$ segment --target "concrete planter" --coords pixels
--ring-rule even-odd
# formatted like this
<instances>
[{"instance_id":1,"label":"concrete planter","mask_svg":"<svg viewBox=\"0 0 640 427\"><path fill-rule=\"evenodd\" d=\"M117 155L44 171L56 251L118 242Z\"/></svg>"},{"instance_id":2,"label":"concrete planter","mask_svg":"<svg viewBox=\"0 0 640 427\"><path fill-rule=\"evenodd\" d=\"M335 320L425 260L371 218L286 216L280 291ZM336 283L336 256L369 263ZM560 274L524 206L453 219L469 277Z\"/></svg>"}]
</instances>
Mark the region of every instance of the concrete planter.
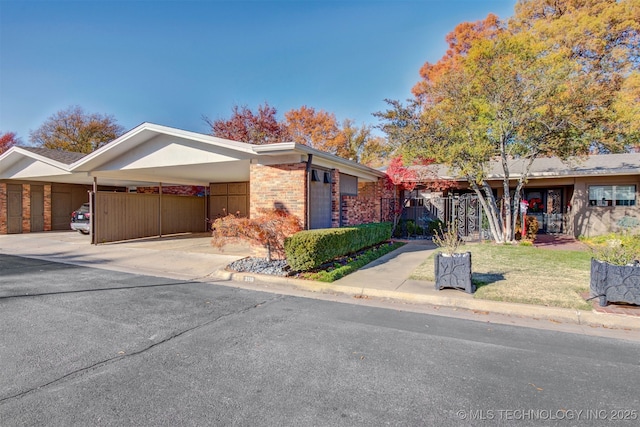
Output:
<instances>
[{"instance_id":1,"label":"concrete planter","mask_svg":"<svg viewBox=\"0 0 640 427\"><path fill-rule=\"evenodd\" d=\"M463 290L468 293L474 293L476 288L471 279L471 252L465 252L467 253L449 255L437 253L435 257L435 276L436 280L435 289L440 290L444 288L454 288Z\"/></svg>"},{"instance_id":2,"label":"concrete planter","mask_svg":"<svg viewBox=\"0 0 640 427\"><path fill-rule=\"evenodd\" d=\"M605 306L610 302L622 302L640 305L640 265L619 266L597 260L592 258L591 263L590 286L590 292L592 297L599 297L599 302L600 306Z\"/></svg>"}]
</instances>

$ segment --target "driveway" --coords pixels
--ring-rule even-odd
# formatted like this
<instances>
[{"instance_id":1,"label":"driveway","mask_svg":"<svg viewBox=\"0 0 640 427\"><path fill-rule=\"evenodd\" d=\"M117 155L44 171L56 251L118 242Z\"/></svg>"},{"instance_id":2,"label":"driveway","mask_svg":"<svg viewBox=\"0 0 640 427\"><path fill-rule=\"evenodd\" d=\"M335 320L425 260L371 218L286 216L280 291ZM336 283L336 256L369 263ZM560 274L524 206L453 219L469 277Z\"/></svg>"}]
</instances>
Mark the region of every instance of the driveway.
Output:
<instances>
[{"instance_id":1,"label":"driveway","mask_svg":"<svg viewBox=\"0 0 640 427\"><path fill-rule=\"evenodd\" d=\"M227 245L221 251L210 246L210 233L190 234L133 240L124 242L95 245L90 245L90 237L71 231L54 232L0 235L0 253L9 254L118 271L129 272L167 277L185 280L205 278L233 261L251 254L251 248L245 244Z\"/></svg>"}]
</instances>

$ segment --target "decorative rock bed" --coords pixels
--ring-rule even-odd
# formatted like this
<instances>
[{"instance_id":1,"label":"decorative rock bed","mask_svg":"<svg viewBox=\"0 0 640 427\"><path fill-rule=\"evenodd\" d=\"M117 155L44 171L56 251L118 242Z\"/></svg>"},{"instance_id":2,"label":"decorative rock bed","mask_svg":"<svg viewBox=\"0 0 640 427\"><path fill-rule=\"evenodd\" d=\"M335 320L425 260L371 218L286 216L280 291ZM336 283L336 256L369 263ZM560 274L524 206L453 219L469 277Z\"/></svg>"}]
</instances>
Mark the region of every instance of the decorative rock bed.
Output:
<instances>
[{"instance_id":1,"label":"decorative rock bed","mask_svg":"<svg viewBox=\"0 0 640 427\"><path fill-rule=\"evenodd\" d=\"M246 272L279 276L286 276L290 274L290 269L285 260L275 260L269 261L265 258L260 258L248 257L233 262L228 265L227 268L238 272Z\"/></svg>"}]
</instances>

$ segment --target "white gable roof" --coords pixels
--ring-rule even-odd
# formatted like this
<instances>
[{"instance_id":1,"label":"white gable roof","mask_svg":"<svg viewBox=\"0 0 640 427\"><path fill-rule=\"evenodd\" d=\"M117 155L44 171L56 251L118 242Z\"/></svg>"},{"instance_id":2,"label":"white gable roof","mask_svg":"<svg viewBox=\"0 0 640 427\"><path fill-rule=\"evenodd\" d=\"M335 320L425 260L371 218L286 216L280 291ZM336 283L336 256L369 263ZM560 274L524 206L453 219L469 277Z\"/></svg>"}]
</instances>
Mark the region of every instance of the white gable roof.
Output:
<instances>
[{"instance_id":1,"label":"white gable roof","mask_svg":"<svg viewBox=\"0 0 640 427\"><path fill-rule=\"evenodd\" d=\"M13 147L0 157L0 179L24 179L91 184L95 177L100 185L154 185L161 183L168 185L207 185L211 182L249 181L250 162L264 163L300 163L311 157L314 165L339 169L343 172L357 176L364 180L371 181L385 175L378 171L348 160L295 143L256 145L219 138L150 123L143 123L108 144L70 164L65 164L29 151Z\"/></svg>"}]
</instances>

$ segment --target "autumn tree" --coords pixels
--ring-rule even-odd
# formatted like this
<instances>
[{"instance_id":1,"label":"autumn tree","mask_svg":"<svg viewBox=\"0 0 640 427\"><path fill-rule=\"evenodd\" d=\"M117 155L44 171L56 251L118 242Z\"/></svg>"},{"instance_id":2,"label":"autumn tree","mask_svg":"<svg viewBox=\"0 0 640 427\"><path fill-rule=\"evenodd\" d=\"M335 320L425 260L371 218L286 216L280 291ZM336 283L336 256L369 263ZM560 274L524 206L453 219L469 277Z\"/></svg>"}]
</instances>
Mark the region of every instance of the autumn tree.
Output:
<instances>
[{"instance_id":1,"label":"autumn tree","mask_svg":"<svg viewBox=\"0 0 640 427\"><path fill-rule=\"evenodd\" d=\"M290 141L286 126L277 120L277 109L267 103L259 106L256 112L254 112L246 106L239 107L237 105L233 107L230 119L220 119L212 120L203 115L203 119L210 127L210 134L217 137L253 144L265 144Z\"/></svg>"},{"instance_id":2,"label":"autumn tree","mask_svg":"<svg viewBox=\"0 0 640 427\"><path fill-rule=\"evenodd\" d=\"M323 110L316 110L312 107L303 106L298 109L294 109L285 113L285 124L292 141L301 144L306 145L319 150L335 153L337 142L340 132L339 126L334 114L326 112Z\"/></svg>"},{"instance_id":3,"label":"autumn tree","mask_svg":"<svg viewBox=\"0 0 640 427\"><path fill-rule=\"evenodd\" d=\"M575 106L581 110L583 123L599 124L588 129L592 138L602 142L619 142L622 137L627 145L640 145L638 130L638 111L640 107L640 23L640 2L636 0L520 0L516 6L516 14L508 23L513 32L525 32L533 39L539 40L559 51L576 63L579 71L572 75L575 84L583 86L585 91L593 94L588 103Z\"/></svg>"},{"instance_id":4,"label":"autumn tree","mask_svg":"<svg viewBox=\"0 0 640 427\"><path fill-rule=\"evenodd\" d=\"M394 193L394 202L390 207L390 214L392 215L393 231L395 231L411 192L416 188L427 189L433 191L443 191L458 187L455 181L440 178L437 174L434 163L434 159L428 158L414 158L411 165L406 166L402 156L395 156L390 161L385 172L384 183L388 190Z\"/></svg>"},{"instance_id":5,"label":"autumn tree","mask_svg":"<svg viewBox=\"0 0 640 427\"><path fill-rule=\"evenodd\" d=\"M37 129L30 132L29 140L35 145L47 148L84 153L90 153L115 139L124 133L124 128L118 124L113 116L91 113L86 113L80 106L73 106L63 110L59 111L51 116Z\"/></svg>"},{"instance_id":6,"label":"autumn tree","mask_svg":"<svg viewBox=\"0 0 640 427\"><path fill-rule=\"evenodd\" d=\"M10 149L11 147L20 143L20 138L18 138L14 132L6 132L4 133L0 133L0 154Z\"/></svg>"},{"instance_id":7,"label":"autumn tree","mask_svg":"<svg viewBox=\"0 0 640 427\"><path fill-rule=\"evenodd\" d=\"M406 105L390 100L391 109L377 114L392 143L398 144L406 157L433 157L467 180L471 189L476 193L486 214L493 237L498 242L512 242L520 192L527 180L532 161L541 156L557 156L561 158L586 154L596 144L610 151L620 150L629 140L628 126L621 125L626 119L616 112L625 102L619 89L626 86L633 95L634 87L623 84L637 70L638 22L610 16L615 8L623 8L633 16L637 16L638 2L552 0L539 2L522 0L517 11L529 10L528 5L540 12L526 15L521 12L507 25L491 19L491 25L463 25L471 31L453 31L466 34L464 47L459 46L459 37L448 37L451 49L438 63L425 65L421 72L422 79L414 88L415 99ZM574 46L564 45L559 32L553 31L558 15L546 15L551 9L534 7L538 3L562 7L563 14L569 14L562 27L571 32L577 27L583 27L573 39ZM488 182L488 169L492 161L497 161L503 172L503 196L499 204ZM596 31L598 26L585 23L590 18L603 25L615 25L615 32ZM587 46L609 44L615 51L614 55ZM511 171L513 158L522 159L522 170ZM519 175L514 191L509 183L513 173ZM600 61L612 62L602 68ZM600 8L605 2L612 9ZM594 35L603 39L593 41Z\"/></svg>"},{"instance_id":8,"label":"autumn tree","mask_svg":"<svg viewBox=\"0 0 640 427\"><path fill-rule=\"evenodd\" d=\"M297 217L279 209L261 209L255 218L240 217L230 214L215 220L212 225L212 246L222 248L225 244L245 241L262 246L267 250L267 261L271 261L273 257L283 258L285 254L284 249L284 242L286 238L294 234L302 229L300 221Z\"/></svg>"},{"instance_id":9,"label":"autumn tree","mask_svg":"<svg viewBox=\"0 0 640 427\"><path fill-rule=\"evenodd\" d=\"M384 138L373 135L371 126L365 125L357 126L352 119L344 119L341 124L337 121L334 114L302 105L300 109L288 111L285 115L287 130L293 141L361 163L369 165L381 165L392 150L386 143Z\"/></svg>"},{"instance_id":10,"label":"autumn tree","mask_svg":"<svg viewBox=\"0 0 640 427\"><path fill-rule=\"evenodd\" d=\"M372 167L382 166L393 151L391 147L386 143L386 139L377 135L373 135L371 126L364 124L358 127L352 119L344 119L339 130L338 136L333 140L333 149L336 155Z\"/></svg>"}]
</instances>

